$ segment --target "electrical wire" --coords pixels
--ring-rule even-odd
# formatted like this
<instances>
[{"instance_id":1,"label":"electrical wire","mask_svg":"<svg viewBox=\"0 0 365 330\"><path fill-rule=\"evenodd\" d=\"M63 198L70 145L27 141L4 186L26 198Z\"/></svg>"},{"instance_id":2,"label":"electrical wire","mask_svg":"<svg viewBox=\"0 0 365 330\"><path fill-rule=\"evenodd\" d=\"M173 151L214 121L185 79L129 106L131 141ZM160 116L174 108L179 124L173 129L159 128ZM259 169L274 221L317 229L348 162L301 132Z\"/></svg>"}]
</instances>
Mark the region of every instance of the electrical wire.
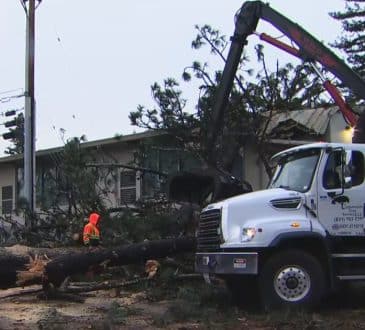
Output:
<instances>
[{"instance_id":1,"label":"electrical wire","mask_svg":"<svg viewBox=\"0 0 365 330\"><path fill-rule=\"evenodd\" d=\"M0 95L4 94L8 94L13 92L21 90L23 92L24 91L23 88L19 88L15 89L6 91L0 92Z\"/></svg>"},{"instance_id":2,"label":"electrical wire","mask_svg":"<svg viewBox=\"0 0 365 330\"><path fill-rule=\"evenodd\" d=\"M12 99L24 97L25 95L23 94L25 93L13 96L6 97L0 98L0 103L6 103L12 100Z\"/></svg>"}]
</instances>

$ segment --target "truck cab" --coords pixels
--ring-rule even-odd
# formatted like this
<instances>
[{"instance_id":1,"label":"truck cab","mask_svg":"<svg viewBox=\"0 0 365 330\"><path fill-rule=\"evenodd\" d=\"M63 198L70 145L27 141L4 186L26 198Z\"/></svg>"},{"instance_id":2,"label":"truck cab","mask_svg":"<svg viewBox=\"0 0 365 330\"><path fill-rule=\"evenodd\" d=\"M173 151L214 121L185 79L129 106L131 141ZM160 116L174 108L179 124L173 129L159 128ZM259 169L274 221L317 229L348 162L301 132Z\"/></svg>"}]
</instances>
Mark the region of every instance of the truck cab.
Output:
<instances>
[{"instance_id":1,"label":"truck cab","mask_svg":"<svg viewBox=\"0 0 365 330\"><path fill-rule=\"evenodd\" d=\"M288 149L275 155L272 160L276 165L275 171L267 189L237 196L209 205L202 210L197 235L196 271L205 274L206 279L211 274L223 277L234 294L246 294L238 287L243 287L246 280L254 278L257 282L262 301L268 309L280 306L312 306L320 302L325 293L343 280L365 280L365 188L364 184L365 164L365 144L349 144L313 143Z\"/></svg>"}]
</instances>

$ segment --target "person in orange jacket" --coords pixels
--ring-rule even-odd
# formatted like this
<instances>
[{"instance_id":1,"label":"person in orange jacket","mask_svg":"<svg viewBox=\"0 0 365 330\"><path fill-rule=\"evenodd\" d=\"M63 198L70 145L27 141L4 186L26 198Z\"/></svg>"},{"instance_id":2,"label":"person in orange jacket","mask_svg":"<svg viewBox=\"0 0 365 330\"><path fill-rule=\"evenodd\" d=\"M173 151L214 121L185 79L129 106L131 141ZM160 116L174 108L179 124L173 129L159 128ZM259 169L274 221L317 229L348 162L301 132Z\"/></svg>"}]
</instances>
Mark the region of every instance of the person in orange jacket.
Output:
<instances>
[{"instance_id":1,"label":"person in orange jacket","mask_svg":"<svg viewBox=\"0 0 365 330\"><path fill-rule=\"evenodd\" d=\"M98 246L100 243L100 230L98 225L101 217L98 213L94 212L90 214L89 218L89 222L84 226L83 233L83 242L85 246Z\"/></svg>"}]
</instances>

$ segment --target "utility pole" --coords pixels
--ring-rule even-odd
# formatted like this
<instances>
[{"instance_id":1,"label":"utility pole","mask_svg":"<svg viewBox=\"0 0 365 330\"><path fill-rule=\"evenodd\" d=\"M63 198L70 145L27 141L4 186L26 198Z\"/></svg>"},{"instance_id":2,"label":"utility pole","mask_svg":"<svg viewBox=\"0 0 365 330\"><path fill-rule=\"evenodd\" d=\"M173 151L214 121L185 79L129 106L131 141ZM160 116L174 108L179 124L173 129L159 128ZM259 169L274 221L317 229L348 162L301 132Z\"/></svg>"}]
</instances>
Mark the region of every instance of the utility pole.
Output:
<instances>
[{"instance_id":1,"label":"utility pole","mask_svg":"<svg viewBox=\"0 0 365 330\"><path fill-rule=\"evenodd\" d=\"M41 0L23 0L21 2L26 14L26 47L25 70L25 107L24 130L24 196L28 204L30 213L33 214L35 209L35 109L34 76L35 43L35 19L36 1L39 6ZM26 226L31 227L30 219L26 219Z\"/></svg>"}]
</instances>

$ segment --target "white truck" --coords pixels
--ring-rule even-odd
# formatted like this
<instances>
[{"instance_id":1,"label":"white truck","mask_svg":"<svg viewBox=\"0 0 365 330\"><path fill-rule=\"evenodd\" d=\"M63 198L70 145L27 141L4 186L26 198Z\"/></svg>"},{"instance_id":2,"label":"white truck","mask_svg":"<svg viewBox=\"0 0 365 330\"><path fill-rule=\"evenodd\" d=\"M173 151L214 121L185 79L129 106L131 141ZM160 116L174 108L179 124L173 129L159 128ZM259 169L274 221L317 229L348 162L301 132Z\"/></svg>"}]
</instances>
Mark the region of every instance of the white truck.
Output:
<instances>
[{"instance_id":1,"label":"white truck","mask_svg":"<svg viewBox=\"0 0 365 330\"><path fill-rule=\"evenodd\" d=\"M285 305L313 305L319 302L327 290L335 287L340 281L353 280L365 280L365 144L349 144L315 143L291 148L275 155L273 159L277 164L275 173L267 189L237 196L209 205L202 210L197 235L196 271L207 275L212 274L219 275L226 279L234 294L240 294L240 284L244 285L246 278L254 276L258 280L261 297L266 307L270 308ZM235 277L235 286L230 282Z\"/></svg>"},{"instance_id":2,"label":"white truck","mask_svg":"<svg viewBox=\"0 0 365 330\"><path fill-rule=\"evenodd\" d=\"M207 279L211 273L223 277L234 295L248 295L243 287L250 289L257 283L265 307L314 305L320 301L326 291L347 280L365 280L365 185L364 181L365 163L365 111L358 117L344 101L336 88L325 78L323 85L338 105L349 125L356 128L352 144L317 143L295 147L279 153L273 159L277 164L275 173L267 189L240 195L215 202L205 207L201 213L197 233L196 271L204 274ZM212 119L207 146L214 150L216 138L222 124L239 61L248 37L254 33L260 18L270 23L292 40L291 46L264 34L259 35L261 39L313 65L320 64L338 78L361 99L365 101L365 81L320 42L298 25L260 1L246 1L236 15L235 30L212 111ZM211 163L216 162L216 157L211 157Z\"/></svg>"}]
</instances>

